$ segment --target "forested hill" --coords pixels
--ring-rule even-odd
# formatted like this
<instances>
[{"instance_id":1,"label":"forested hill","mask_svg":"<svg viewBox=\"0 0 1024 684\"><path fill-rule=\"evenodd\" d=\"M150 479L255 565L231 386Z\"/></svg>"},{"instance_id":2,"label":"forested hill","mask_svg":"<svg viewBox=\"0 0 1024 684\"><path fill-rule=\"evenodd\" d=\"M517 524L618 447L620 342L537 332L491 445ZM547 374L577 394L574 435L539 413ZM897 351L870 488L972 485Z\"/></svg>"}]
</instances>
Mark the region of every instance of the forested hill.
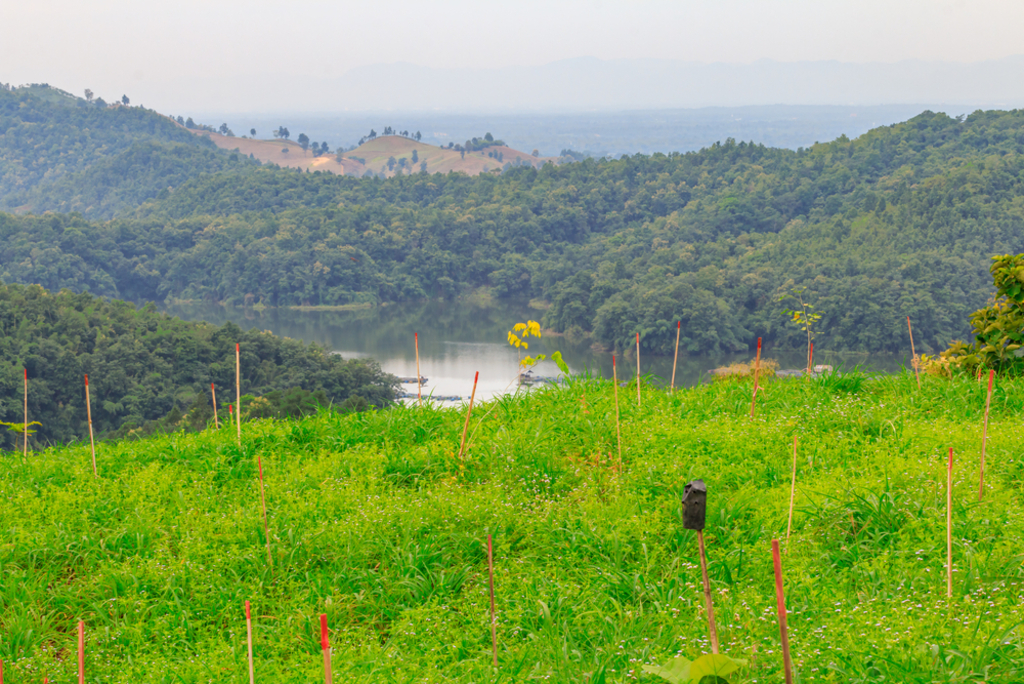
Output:
<instances>
[{"instance_id":1,"label":"forested hill","mask_svg":"<svg viewBox=\"0 0 1024 684\"><path fill-rule=\"evenodd\" d=\"M138 300L175 298L287 304L377 303L437 296L454 297L472 288L488 288L499 297L544 298L552 302L543 323L557 330L591 331L599 343L626 348L640 331L644 349L668 352L675 338L675 321L682 320L684 347L691 352L748 349L759 335L776 346L801 346L803 333L786 322L778 296L802 285L821 314L819 348L900 351L907 347L905 315L913 317L918 346L933 351L968 333L968 313L983 305L992 292L987 268L992 254L1024 251L1024 112L978 112L963 120L927 112L907 122L796 151L726 141L696 153L644 156L506 171L479 176L415 174L387 180L360 179L261 167L194 177L137 209L134 215L103 224L72 216L0 217L0 279L76 288Z\"/></svg>"},{"instance_id":2,"label":"forested hill","mask_svg":"<svg viewBox=\"0 0 1024 684\"><path fill-rule=\"evenodd\" d=\"M48 210L80 212L89 217L108 218L123 213L200 174L256 166L256 162L220 151L206 138L197 136L164 116L140 107L108 106L104 101L86 101L45 85L8 90L0 87L0 208L39 213Z\"/></svg>"},{"instance_id":3,"label":"forested hill","mask_svg":"<svg viewBox=\"0 0 1024 684\"><path fill-rule=\"evenodd\" d=\"M244 332L232 323L219 327L204 323L188 323L156 311L152 304L139 308L124 302L103 300L88 294L50 293L39 286L0 285L0 408L0 421L23 424L23 369L28 370L28 420L41 422L30 442L31 446L88 439L83 375L90 375L92 421L99 436L151 431L155 427L204 429L213 419L210 383L216 383L222 421L227 420L227 404L235 400L235 343L240 343L242 393L265 397L260 403L243 402L243 417L306 414L320 405L349 410L391 404L398 382L371 360L346 360L315 346L253 330ZM0 448L9 449L19 438L13 432L0 431Z\"/></svg>"}]
</instances>

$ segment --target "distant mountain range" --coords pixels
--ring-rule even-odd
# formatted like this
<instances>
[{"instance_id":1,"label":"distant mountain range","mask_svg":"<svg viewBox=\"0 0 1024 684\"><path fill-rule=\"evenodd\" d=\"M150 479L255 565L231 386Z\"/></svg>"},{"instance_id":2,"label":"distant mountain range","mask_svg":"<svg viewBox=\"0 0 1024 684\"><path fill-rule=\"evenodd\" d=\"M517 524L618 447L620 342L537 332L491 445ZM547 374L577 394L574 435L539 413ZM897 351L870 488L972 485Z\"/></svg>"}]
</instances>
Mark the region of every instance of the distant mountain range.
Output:
<instances>
[{"instance_id":1,"label":"distant mountain range","mask_svg":"<svg viewBox=\"0 0 1024 684\"><path fill-rule=\"evenodd\" d=\"M986 109L1024 107L1024 55L970 63L911 60L892 63L852 63L833 61L782 62L763 59L753 63L705 63L658 59L603 60L584 56L541 65L498 68L434 68L405 63L377 64L354 68L340 77L319 76L315 70L304 73L256 72L234 75L209 73L173 83L179 108L222 112L332 114L344 112L427 111L470 113L574 112L765 105L844 105L863 106L933 103Z\"/></svg>"},{"instance_id":2,"label":"distant mountain range","mask_svg":"<svg viewBox=\"0 0 1024 684\"><path fill-rule=\"evenodd\" d=\"M649 59L602 60L594 58L569 59L543 65L487 69L445 69L424 67L406 63L380 64L353 69L324 90L332 96L322 103L354 109L530 110L644 109L781 104L825 105L871 105L932 102L1006 108L1024 106L1024 55L997 60L972 63L935 62L914 60L894 63L846 63L835 61L797 62L758 61L751 64L704 63Z\"/></svg>"}]
</instances>

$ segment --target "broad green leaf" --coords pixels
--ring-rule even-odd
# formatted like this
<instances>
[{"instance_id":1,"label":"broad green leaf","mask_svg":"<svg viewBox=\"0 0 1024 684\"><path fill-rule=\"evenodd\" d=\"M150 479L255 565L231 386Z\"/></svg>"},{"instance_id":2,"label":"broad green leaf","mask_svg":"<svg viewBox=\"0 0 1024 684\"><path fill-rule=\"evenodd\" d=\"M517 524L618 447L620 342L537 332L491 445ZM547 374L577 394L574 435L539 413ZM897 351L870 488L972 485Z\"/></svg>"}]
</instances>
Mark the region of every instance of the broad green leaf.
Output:
<instances>
[{"instance_id":1,"label":"broad green leaf","mask_svg":"<svg viewBox=\"0 0 1024 684\"><path fill-rule=\"evenodd\" d=\"M705 677L711 675L724 678L737 671L741 667L746 665L746 661L734 659L724 654L704 654L691 663L689 675L692 681L698 682Z\"/></svg>"},{"instance_id":2,"label":"broad green leaf","mask_svg":"<svg viewBox=\"0 0 1024 684\"><path fill-rule=\"evenodd\" d=\"M659 676L672 684L688 684L691 682L690 671L692 662L683 656L677 656L663 665L644 665L642 668L645 672Z\"/></svg>"}]
</instances>

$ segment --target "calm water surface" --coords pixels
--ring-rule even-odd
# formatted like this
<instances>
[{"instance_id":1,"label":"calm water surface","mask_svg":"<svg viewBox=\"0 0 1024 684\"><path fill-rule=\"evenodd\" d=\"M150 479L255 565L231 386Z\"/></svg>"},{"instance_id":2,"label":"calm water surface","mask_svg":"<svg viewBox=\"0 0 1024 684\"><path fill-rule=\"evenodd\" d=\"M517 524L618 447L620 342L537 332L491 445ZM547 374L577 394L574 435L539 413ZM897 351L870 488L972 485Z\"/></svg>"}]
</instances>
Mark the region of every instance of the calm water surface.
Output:
<instances>
[{"instance_id":1,"label":"calm water surface","mask_svg":"<svg viewBox=\"0 0 1024 684\"><path fill-rule=\"evenodd\" d=\"M457 302L433 302L424 304L379 307L356 311L295 310L284 308L257 310L204 304L175 305L164 307L168 313L193 321L204 320L218 325L231 321L245 329L257 329L318 344L345 357L370 357L378 361L385 371L399 376L416 377L416 362L413 334L419 332L420 374L429 379L422 392L439 396L457 396L468 401L476 371L480 373L476 399L486 399L515 389L519 360L518 351L507 344L507 333L517 321L539 320L543 313L522 304L499 304L483 307ZM588 342L573 344L563 336L547 335L530 343L529 354L561 352L573 373L586 371L612 377L611 354L594 350ZM693 385L704 380L711 369L739 361L748 361L754 356L750 352L712 356L679 356L676 385ZM865 354L836 354L816 349L815 362L850 368L861 365L875 371L897 371L907 360L892 356L869 356ZM655 356L641 352L640 373L653 375L667 385L672 372L672 356ZM766 348L763 356L777 359L783 368L801 368L805 362L803 352L775 352ZM631 351L617 363L620 381L630 380L636 373L636 355ZM559 371L552 362L539 363L534 373L545 376L557 376ZM402 387L415 394L414 383Z\"/></svg>"}]
</instances>

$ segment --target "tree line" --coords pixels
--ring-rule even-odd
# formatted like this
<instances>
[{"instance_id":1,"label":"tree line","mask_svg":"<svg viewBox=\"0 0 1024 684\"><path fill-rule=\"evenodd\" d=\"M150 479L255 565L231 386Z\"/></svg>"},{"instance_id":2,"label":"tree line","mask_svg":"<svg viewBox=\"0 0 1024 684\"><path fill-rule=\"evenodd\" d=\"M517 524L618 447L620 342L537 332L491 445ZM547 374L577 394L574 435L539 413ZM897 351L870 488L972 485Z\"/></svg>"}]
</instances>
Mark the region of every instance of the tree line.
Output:
<instances>
[{"instance_id":1,"label":"tree line","mask_svg":"<svg viewBox=\"0 0 1024 684\"><path fill-rule=\"evenodd\" d=\"M228 406L235 398L235 344L240 343L244 418L303 414L328 406L344 411L389 406L394 400L398 381L369 359L346 360L319 347L257 331L244 331L232 323L221 326L186 322L159 312L153 304L140 307L121 301L102 299L87 293L51 292L39 286L0 285L0 420L10 424L23 424L23 369L28 370L28 420L42 423L29 443L34 446L88 439L83 375L89 374L93 427L102 438L145 434L154 430L203 429L214 419L210 383L215 384L221 422L228 420ZM0 432L0 447L13 448L18 437L16 432Z\"/></svg>"}]
</instances>

